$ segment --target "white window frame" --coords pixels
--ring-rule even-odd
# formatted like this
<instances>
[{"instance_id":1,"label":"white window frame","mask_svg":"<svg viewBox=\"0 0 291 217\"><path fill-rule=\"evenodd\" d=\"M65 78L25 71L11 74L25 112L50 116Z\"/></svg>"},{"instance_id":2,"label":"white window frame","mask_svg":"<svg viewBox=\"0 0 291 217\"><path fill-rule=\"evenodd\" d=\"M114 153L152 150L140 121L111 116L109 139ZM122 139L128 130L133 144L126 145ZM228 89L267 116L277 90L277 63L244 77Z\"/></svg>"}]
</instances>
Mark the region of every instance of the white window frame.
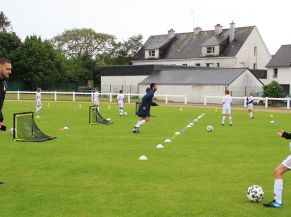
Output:
<instances>
[{"instance_id":1,"label":"white window frame","mask_svg":"<svg viewBox=\"0 0 291 217\"><path fill-rule=\"evenodd\" d=\"M156 55L156 51L154 50L149 50L148 53L149 57L155 57Z\"/></svg>"}]
</instances>

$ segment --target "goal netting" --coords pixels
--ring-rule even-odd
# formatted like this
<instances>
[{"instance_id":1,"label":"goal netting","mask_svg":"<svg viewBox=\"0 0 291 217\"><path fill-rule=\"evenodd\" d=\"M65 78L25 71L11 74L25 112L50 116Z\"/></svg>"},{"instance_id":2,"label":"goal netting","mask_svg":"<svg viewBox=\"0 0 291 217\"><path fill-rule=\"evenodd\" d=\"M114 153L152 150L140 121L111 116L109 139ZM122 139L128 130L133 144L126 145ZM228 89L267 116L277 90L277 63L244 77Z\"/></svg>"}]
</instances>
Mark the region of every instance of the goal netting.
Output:
<instances>
[{"instance_id":1,"label":"goal netting","mask_svg":"<svg viewBox=\"0 0 291 217\"><path fill-rule=\"evenodd\" d=\"M98 111L98 107L96 106L90 106L89 109L89 124L96 124L101 123L107 125L112 124L112 121L108 119L103 118L99 112Z\"/></svg>"},{"instance_id":2,"label":"goal netting","mask_svg":"<svg viewBox=\"0 0 291 217\"><path fill-rule=\"evenodd\" d=\"M25 112L23 113L15 113L13 116L13 137L14 141L33 142L40 142L50 140L56 138L47 135L41 131L37 125L34 120L34 113L32 112Z\"/></svg>"}]
</instances>

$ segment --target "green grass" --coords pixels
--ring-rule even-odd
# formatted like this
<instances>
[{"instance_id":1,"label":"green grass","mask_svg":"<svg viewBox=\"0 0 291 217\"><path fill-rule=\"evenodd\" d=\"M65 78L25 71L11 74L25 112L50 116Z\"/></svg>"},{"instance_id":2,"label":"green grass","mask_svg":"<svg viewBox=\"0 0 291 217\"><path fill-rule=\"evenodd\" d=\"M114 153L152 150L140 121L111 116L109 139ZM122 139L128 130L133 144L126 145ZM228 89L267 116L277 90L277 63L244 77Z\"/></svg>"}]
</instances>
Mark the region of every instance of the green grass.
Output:
<instances>
[{"instance_id":1,"label":"green grass","mask_svg":"<svg viewBox=\"0 0 291 217\"><path fill-rule=\"evenodd\" d=\"M186 217L201 216L205 217L230 216L291 216L291 173L284 176L284 198L285 206L282 210L266 209L259 203L251 203L247 201L245 194L247 187L253 184L260 184L265 192L265 201L271 200L273 192L273 168L289 154L288 141L276 136L275 131L282 129L290 129L290 113L261 111L255 113L256 118L250 121L246 110L233 110L234 126L220 127L221 114L210 108L201 108L183 107L183 111L179 111L179 107L160 106L151 108L154 116L149 123L143 126L141 135L132 135L131 130L137 119L134 115L134 105L126 106L129 116L120 118L114 103L108 111L107 104L101 107L101 113L115 122L109 126L100 125L90 126L88 122L88 104L84 103L79 108L79 103L51 102L49 108L45 105L37 122L40 128L49 135L57 136L56 140L40 143L29 143L13 142L9 133L0 133L0 176L8 182L0 187L0 217L7 217ZM8 127L12 127L12 113L34 110L34 102L6 102L4 112ZM201 113L206 113L205 117L197 122L194 127L188 129L161 150L154 149L156 145L173 136L175 132L183 128ZM208 124L214 125L214 133L207 133L205 129ZM138 157L144 153L149 161L139 161ZM274 114L275 125L270 124L269 114ZM70 129L66 131L58 130L67 125Z\"/></svg>"}]
</instances>

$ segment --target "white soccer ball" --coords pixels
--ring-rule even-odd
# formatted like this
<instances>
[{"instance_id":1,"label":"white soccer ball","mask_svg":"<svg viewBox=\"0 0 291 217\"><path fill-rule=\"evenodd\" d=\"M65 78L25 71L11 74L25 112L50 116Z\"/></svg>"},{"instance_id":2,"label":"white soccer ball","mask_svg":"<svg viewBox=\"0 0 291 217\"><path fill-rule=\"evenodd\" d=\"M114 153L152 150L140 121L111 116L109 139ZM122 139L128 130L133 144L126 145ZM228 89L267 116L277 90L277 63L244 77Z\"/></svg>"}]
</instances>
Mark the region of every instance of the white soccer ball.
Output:
<instances>
[{"instance_id":1,"label":"white soccer ball","mask_svg":"<svg viewBox=\"0 0 291 217\"><path fill-rule=\"evenodd\" d=\"M126 112L124 112L123 115L126 116L129 114Z\"/></svg>"},{"instance_id":2,"label":"white soccer ball","mask_svg":"<svg viewBox=\"0 0 291 217\"><path fill-rule=\"evenodd\" d=\"M12 136L14 132L14 128L10 128L9 132Z\"/></svg>"},{"instance_id":3,"label":"white soccer ball","mask_svg":"<svg viewBox=\"0 0 291 217\"><path fill-rule=\"evenodd\" d=\"M249 201L254 202L258 202L262 200L264 196L264 193L262 188L258 185L254 185L250 186L247 190L246 195Z\"/></svg>"},{"instance_id":4,"label":"white soccer ball","mask_svg":"<svg viewBox=\"0 0 291 217\"><path fill-rule=\"evenodd\" d=\"M214 129L212 125L208 125L206 128L207 132L213 132Z\"/></svg>"}]
</instances>

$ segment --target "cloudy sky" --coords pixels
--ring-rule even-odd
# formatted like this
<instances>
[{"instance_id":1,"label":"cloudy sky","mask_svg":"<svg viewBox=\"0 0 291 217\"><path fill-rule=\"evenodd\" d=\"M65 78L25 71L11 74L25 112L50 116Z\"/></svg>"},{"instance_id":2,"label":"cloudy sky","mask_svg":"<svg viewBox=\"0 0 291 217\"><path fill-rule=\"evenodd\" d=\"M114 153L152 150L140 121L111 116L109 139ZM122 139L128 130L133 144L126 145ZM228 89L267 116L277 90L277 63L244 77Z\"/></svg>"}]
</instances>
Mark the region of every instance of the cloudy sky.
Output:
<instances>
[{"instance_id":1,"label":"cloudy sky","mask_svg":"<svg viewBox=\"0 0 291 217\"><path fill-rule=\"evenodd\" d=\"M189 0L82 0L0 0L0 9L8 16L12 23L15 32L22 38L33 34L40 35L44 38L50 38L60 33L65 29L86 27L95 29L98 32L103 32L113 34L122 41L132 35L138 34L142 34L145 40L149 35L158 34L165 34L168 30L172 28L177 32L188 32L193 30L193 15L192 11L194 10L194 26L199 26L206 30L213 29L215 24L219 23L226 28L232 20L239 26L249 26L256 25L264 39L271 53L274 54L281 44L291 44L290 11L291 1L285 0L270 1L252 0L242 0L238 1L222 0L203 0L201 1Z\"/></svg>"}]
</instances>

